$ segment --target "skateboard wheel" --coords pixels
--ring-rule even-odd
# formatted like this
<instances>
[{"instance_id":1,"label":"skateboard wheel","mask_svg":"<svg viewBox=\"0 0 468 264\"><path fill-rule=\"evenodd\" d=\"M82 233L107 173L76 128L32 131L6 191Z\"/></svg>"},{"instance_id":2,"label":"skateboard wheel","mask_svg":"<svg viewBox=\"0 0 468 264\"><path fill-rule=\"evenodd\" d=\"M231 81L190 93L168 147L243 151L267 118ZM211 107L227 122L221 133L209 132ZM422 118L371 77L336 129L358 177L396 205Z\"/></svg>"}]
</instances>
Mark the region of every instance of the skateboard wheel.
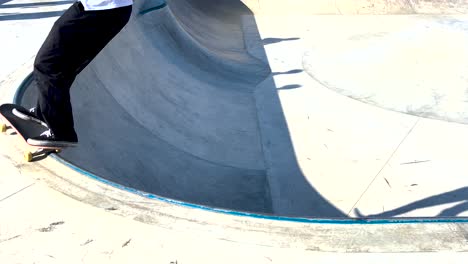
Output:
<instances>
[{"instance_id":1,"label":"skateboard wheel","mask_svg":"<svg viewBox=\"0 0 468 264\"><path fill-rule=\"evenodd\" d=\"M25 161L30 162L31 162L33 158L33 154L30 152L26 152L24 155L24 157Z\"/></svg>"},{"instance_id":2,"label":"skateboard wheel","mask_svg":"<svg viewBox=\"0 0 468 264\"><path fill-rule=\"evenodd\" d=\"M7 126L5 124L1 124L0 129L2 133L6 132L7 130Z\"/></svg>"},{"instance_id":3,"label":"skateboard wheel","mask_svg":"<svg viewBox=\"0 0 468 264\"><path fill-rule=\"evenodd\" d=\"M57 149L56 148L55 153L60 153L61 151L61 149Z\"/></svg>"}]
</instances>

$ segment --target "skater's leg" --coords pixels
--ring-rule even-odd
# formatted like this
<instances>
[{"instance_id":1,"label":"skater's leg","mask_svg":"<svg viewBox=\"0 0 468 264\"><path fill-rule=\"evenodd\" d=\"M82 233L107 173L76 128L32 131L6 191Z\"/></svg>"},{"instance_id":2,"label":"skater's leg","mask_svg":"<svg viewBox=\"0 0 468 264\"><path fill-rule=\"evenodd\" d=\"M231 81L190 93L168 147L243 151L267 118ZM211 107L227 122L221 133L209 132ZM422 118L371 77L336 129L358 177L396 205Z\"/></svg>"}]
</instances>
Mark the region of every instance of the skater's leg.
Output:
<instances>
[{"instance_id":1,"label":"skater's leg","mask_svg":"<svg viewBox=\"0 0 468 264\"><path fill-rule=\"evenodd\" d=\"M131 6L101 11L84 11L81 3L77 2L70 7L56 22L38 53L34 65L34 74L37 82L39 93L37 105L37 115L48 124L57 139L67 141L77 141L77 136L75 131L70 96L70 89L76 76L107 44L127 23L131 13Z\"/></svg>"}]
</instances>

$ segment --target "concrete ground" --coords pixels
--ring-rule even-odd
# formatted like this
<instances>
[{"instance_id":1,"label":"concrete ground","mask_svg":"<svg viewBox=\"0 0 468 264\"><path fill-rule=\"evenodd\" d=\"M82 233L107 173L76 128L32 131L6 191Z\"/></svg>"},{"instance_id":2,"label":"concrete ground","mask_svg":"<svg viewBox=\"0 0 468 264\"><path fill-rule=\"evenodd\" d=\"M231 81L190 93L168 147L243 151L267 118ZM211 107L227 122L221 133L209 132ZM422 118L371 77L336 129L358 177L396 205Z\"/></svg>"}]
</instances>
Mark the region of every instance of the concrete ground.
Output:
<instances>
[{"instance_id":1,"label":"concrete ground","mask_svg":"<svg viewBox=\"0 0 468 264\"><path fill-rule=\"evenodd\" d=\"M324 1L305 10L303 1L293 1L288 12L278 13L280 2L245 1L246 6L232 5L231 14L201 1L173 1L166 7L141 15L140 11L161 4L154 2L135 3L133 21L79 77L74 87L77 122L82 146L63 154L64 158L84 169L120 185L108 185L89 174L84 175L52 158L28 164L21 159L22 145L12 137L0 137L1 154L0 159L0 259L2 263L123 263L139 261L146 263L300 263L313 261L320 263L362 262L366 263L425 262L463 263L468 245L468 227L460 216L467 216L466 149L463 92L466 21L464 5L452 5L442 1L432 5L393 1L387 5L342 5ZM31 70L33 57L55 19L71 2L23 1L3 1L0 7L0 34L7 37L1 48L0 102L11 102L21 82ZM402 223L327 220L317 221L300 218L293 222L212 211L163 199L149 199L140 193L123 191L124 186L187 202L213 207L273 214L278 216L341 217L444 217L443 223ZM131 135L148 141L128 141L130 145L110 146L135 127ZM326 14L411 14L406 16L316 16L320 9ZM30 104L34 94L30 88L22 99L24 104ZM112 137L95 138L99 131L113 131ZM96 99L106 108L116 110L107 116ZM132 75L123 75L130 67L136 70ZM418 15L414 13L434 14L436 10L444 15Z\"/></svg>"}]
</instances>

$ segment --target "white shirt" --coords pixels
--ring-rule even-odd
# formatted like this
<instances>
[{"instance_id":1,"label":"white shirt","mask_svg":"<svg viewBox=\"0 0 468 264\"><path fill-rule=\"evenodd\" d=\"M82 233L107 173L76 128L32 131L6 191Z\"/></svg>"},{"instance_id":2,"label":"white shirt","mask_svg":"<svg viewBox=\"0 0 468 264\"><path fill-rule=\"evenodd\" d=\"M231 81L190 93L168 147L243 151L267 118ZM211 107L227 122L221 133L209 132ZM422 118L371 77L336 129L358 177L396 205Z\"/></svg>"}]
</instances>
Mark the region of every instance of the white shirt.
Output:
<instances>
[{"instance_id":1,"label":"white shirt","mask_svg":"<svg viewBox=\"0 0 468 264\"><path fill-rule=\"evenodd\" d=\"M121 7L128 6L133 4L133 0L79 0L82 4L84 8L84 10L88 11L93 10L104 10L113 9Z\"/></svg>"}]
</instances>

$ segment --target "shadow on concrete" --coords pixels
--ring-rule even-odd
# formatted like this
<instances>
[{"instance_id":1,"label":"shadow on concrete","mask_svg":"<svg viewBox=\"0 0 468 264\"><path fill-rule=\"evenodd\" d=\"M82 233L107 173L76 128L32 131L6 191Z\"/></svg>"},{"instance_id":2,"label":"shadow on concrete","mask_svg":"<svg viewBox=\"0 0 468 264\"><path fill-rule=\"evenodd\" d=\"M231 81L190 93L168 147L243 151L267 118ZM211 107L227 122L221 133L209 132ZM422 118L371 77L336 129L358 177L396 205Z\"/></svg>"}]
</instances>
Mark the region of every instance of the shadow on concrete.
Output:
<instances>
[{"instance_id":1,"label":"shadow on concrete","mask_svg":"<svg viewBox=\"0 0 468 264\"><path fill-rule=\"evenodd\" d=\"M38 19L54 17L58 17L62 15L66 8L60 11L37 12L31 13L17 13L19 12L11 13L5 13L1 12L2 9L7 9L20 8L25 10L34 8L38 7L49 6L70 5L75 1L61 1L41 2L37 2L23 3L4 5L6 3L11 1L0 1L0 22L1 21L23 20Z\"/></svg>"},{"instance_id":2,"label":"shadow on concrete","mask_svg":"<svg viewBox=\"0 0 468 264\"><path fill-rule=\"evenodd\" d=\"M301 88L302 86L297 84L294 84L290 85L286 85L279 88L276 90L291 90Z\"/></svg>"},{"instance_id":3,"label":"shadow on concrete","mask_svg":"<svg viewBox=\"0 0 468 264\"><path fill-rule=\"evenodd\" d=\"M264 39L263 40L263 44L266 45L273 44L285 41L292 41L301 39L299 38L266 38Z\"/></svg>"},{"instance_id":4,"label":"shadow on concrete","mask_svg":"<svg viewBox=\"0 0 468 264\"><path fill-rule=\"evenodd\" d=\"M277 90L295 89L301 86L293 84L278 88L272 78L273 74L288 74L301 73L300 69L272 74L263 45L294 40L299 38L262 40L252 13L240 0L172 0L166 7L138 16L142 6L149 6L143 1L135 2L134 15L127 26L78 77L72 88L72 99L80 146L67 150L59 155L73 164L98 176L124 186L176 200L218 208L280 216L330 218L347 216L323 197L306 178L299 167ZM27 107L35 104L36 90L33 82L20 102ZM250 42L250 51L245 47Z\"/></svg>"},{"instance_id":5,"label":"shadow on concrete","mask_svg":"<svg viewBox=\"0 0 468 264\"><path fill-rule=\"evenodd\" d=\"M1 5L0 3L0 9L19 8L30 8L46 6L55 6L68 4L72 4L75 2L73 1L53 1L55 2L50 2L24 3L17 4Z\"/></svg>"},{"instance_id":6,"label":"shadow on concrete","mask_svg":"<svg viewBox=\"0 0 468 264\"><path fill-rule=\"evenodd\" d=\"M43 12L24 14L18 13L0 13L0 21L23 20L36 19L48 18L53 17L58 17L62 15L62 14L65 10L62 11L59 11Z\"/></svg>"},{"instance_id":7,"label":"shadow on concrete","mask_svg":"<svg viewBox=\"0 0 468 264\"><path fill-rule=\"evenodd\" d=\"M432 196L409 204L401 207L378 214L366 215L362 214L359 209L355 209L356 215L360 217L377 218L389 218L404 214L419 209L442 205L451 203L455 203L459 202L459 204L455 205L451 208L445 209L436 216L441 217L454 217L464 212L468 211L468 187L465 187L441 194Z\"/></svg>"},{"instance_id":8,"label":"shadow on concrete","mask_svg":"<svg viewBox=\"0 0 468 264\"><path fill-rule=\"evenodd\" d=\"M273 77L274 76L281 75L292 74L296 74L304 72L304 70L300 69L294 69L296 70L292 70L283 72L272 72Z\"/></svg>"}]
</instances>

